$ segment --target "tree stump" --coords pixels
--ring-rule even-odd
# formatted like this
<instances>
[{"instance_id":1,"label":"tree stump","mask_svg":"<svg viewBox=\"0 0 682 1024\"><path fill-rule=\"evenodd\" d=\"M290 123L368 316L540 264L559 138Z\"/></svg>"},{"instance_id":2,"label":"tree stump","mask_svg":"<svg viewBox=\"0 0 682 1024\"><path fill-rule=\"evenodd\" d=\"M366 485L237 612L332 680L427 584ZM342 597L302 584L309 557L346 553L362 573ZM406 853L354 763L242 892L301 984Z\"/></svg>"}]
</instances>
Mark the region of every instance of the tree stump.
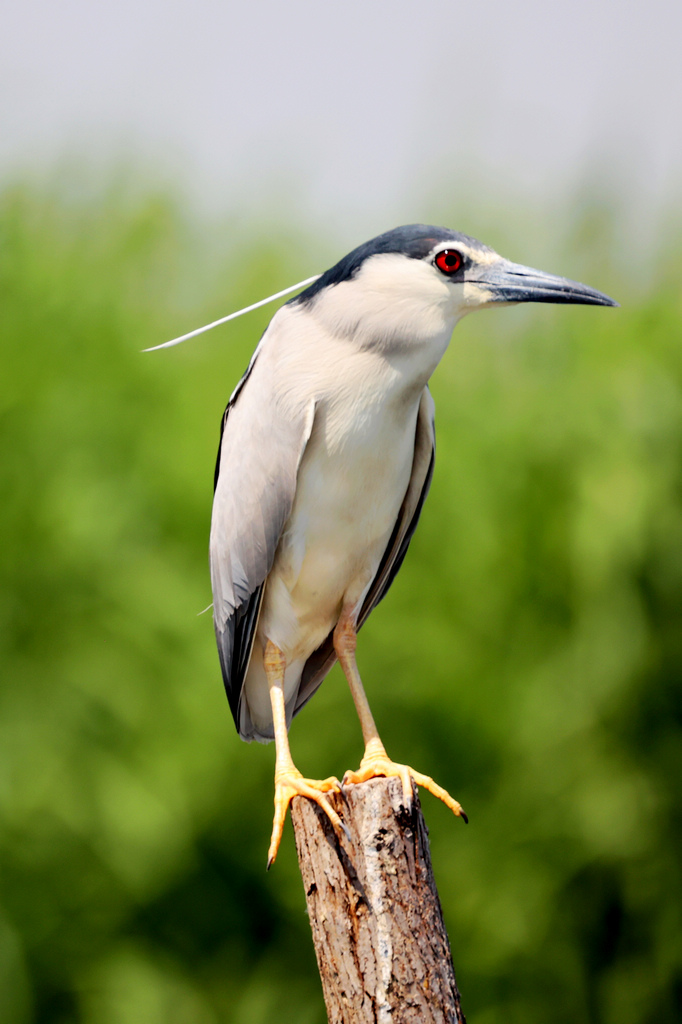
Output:
<instances>
[{"instance_id":1,"label":"tree stump","mask_svg":"<svg viewBox=\"0 0 682 1024\"><path fill-rule=\"evenodd\" d=\"M330 1024L465 1024L455 979L451 953L431 864L427 831L414 783L412 809L408 812L402 804L402 784L398 778L381 778L347 788L331 800L350 832L351 840L337 837L325 813L312 801L295 797L291 807L298 854L322 985Z\"/></svg>"}]
</instances>

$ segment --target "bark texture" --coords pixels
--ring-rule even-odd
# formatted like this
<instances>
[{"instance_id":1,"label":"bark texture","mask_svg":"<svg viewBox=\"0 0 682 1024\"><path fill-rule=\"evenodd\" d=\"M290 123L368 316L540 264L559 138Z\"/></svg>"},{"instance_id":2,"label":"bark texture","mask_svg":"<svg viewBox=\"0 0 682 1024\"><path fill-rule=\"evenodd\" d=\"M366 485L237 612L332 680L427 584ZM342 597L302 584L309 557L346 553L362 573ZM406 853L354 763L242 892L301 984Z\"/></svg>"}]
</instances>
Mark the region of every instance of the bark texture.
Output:
<instances>
[{"instance_id":1,"label":"bark texture","mask_svg":"<svg viewBox=\"0 0 682 1024\"><path fill-rule=\"evenodd\" d=\"M347 788L345 795L334 795L332 802L351 833L351 842L337 837L325 813L314 802L296 797L291 805L296 843L323 990L330 1024L465 1024L456 983L450 948L432 870L427 831L414 785L412 810L403 808L401 780L381 778Z\"/></svg>"}]
</instances>

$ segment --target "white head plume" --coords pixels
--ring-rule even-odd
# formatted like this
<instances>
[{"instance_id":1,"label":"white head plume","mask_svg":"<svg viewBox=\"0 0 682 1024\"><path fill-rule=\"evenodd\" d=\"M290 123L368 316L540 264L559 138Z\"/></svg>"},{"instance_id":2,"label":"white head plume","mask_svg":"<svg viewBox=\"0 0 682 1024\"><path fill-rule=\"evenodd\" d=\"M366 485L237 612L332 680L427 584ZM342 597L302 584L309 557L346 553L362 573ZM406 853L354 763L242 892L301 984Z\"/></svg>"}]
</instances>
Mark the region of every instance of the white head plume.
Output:
<instances>
[{"instance_id":1,"label":"white head plume","mask_svg":"<svg viewBox=\"0 0 682 1024\"><path fill-rule=\"evenodd\" d=\"M315 282L322 275L315 275L287 288L242 309L227 315L213 322L193 330L179 337L141 351L148 352L175 346L193 337L208 331L220 325L294 292Z\"/></svg>"}]
</instances>

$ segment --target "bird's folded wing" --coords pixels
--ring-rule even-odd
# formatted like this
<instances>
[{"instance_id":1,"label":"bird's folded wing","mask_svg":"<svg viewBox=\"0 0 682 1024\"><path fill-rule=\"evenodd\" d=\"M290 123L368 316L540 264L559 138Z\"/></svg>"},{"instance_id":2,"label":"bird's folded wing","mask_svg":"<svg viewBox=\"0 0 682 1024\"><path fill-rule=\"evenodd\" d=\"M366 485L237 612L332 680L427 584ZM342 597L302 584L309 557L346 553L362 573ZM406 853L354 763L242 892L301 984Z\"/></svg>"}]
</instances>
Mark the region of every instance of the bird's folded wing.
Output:
<instances>
[{"instance_id":1,"label":"bird's folded wing","mask_svg":"<svg viewBox=\"0 0 682 1024\"><path fill-rule=\"evenodd\" d=\"M298 468L313 426L315 406L312 400L293 410L291 402L283 403L277 393L275 378L260 359L253 362L246 380L236 391L225 413L216 473L216 483L210 537L210 563L213 594L214 625L227 697L238 729L241 692L254 640L265 580L272 566L278 542L293 505Z\"/></svg>"},{"instance_id":2,"label":"bird's folded wing","mask_svg":"<svg viewBox=\"0 0 682 1024\"><path fill-rule=\"evenodd\" d=\"M435 407L429 389L425 386L421 399L416 427L414 456L410 481L395 526L376 575L364 600L358 619L358 629L363 625L372 610L387 593L403 561L415 530L432 480L435 457ZM307 661L303 671L294 713L298 712L313 695L336 660L331 633Z\"/></svg>"}]
</instances>

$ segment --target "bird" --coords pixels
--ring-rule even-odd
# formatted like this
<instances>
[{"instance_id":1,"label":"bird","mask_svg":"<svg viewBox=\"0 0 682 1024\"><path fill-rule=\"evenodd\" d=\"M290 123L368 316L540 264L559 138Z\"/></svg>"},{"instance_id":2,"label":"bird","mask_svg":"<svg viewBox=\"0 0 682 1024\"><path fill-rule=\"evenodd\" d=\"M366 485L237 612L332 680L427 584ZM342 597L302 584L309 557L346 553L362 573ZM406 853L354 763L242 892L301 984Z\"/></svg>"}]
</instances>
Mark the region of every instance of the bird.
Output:
<instances>
[{"instance_id":1,"label":"bird","mask_svg":"<svg viewBox=\"0 0 682 1024\"><path fill-rule=\"evenodd\" d=\"M328 795L375 777L400 777L405 806L412 804L412 781L431 792L466 821L462 806L431 778L388 757L371 711L356 663L357 633L390 587L404 559L431 484L435 454L434 403L427 384L447 348L455 325L467 313L493 306L537 302L617 306L617 302L591 287L510 261L476 239L448 228L416 224L391 229L354 249L275 312L231 396L221 422L210 533L210 563L215 633L226 693L240 738L275 743L275 809L267 868L277 856L289 803L298 795L320 804L337 833L347 830ZM293 761L287 733L292 719L311 699L337 659L347 679L360 722L365 751L357 770L323 780L305 779Z\"/></svg>"}]
</instances>

